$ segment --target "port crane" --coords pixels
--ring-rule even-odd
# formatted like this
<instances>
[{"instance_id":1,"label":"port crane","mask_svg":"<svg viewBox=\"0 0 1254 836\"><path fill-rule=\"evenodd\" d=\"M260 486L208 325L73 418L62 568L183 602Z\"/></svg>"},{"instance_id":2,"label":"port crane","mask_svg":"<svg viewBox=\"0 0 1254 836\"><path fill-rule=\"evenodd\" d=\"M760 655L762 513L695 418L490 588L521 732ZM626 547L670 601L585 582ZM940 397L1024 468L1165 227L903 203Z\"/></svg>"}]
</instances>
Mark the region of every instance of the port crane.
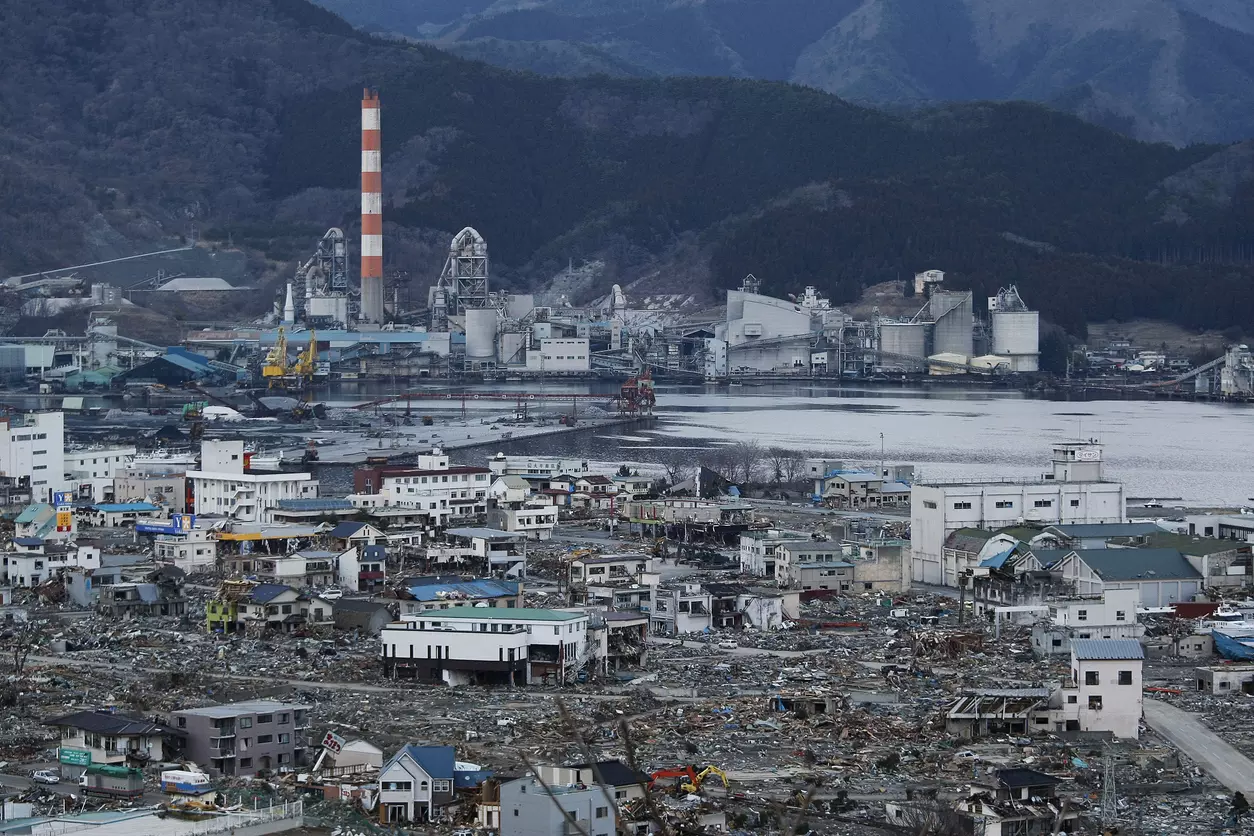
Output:
<instances>
[{"instance_id":1,"label":"port crane","mask_svg":"<svg viewBox=\"0 0 1254 836\"><path fill-rule=\"evenodd\" d=\"M288 380L294 380L297 389L302 389L312 382L316 368L317 358L317 339L316 332L311 330L308 344L294 362L290 362L288 356L288 346L285 329L280 325L275 345L266 355L262 369L262 376L268 381L268 388L286 388Z\"/></svg>"}]
</instances>

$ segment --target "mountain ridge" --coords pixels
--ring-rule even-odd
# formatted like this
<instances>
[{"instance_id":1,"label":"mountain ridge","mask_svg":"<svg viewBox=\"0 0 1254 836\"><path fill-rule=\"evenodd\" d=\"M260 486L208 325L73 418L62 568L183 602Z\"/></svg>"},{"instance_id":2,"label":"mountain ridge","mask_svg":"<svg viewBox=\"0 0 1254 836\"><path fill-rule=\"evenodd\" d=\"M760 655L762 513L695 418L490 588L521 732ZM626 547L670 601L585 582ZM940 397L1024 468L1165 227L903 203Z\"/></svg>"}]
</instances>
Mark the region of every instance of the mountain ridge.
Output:
<instances>
[{"instance_id":1,"label":"mountain ridge","mask_svg":"<svg viewBox=\"0 0 1254 836\"><path fill-rule=\"evenodd\" d=\"M548 78L467 62L424 45L371 38L303 0L226 0L211 10L190 0L101 0L88 11L76 0L49 0L40 6L6 6L0 40L0 269L13 274L89 261L200 233L205 248L246 247L259 274L282 279L330 225L355 235L359 224L359 102L362 86L376 86L383 97L386 270L409 272L416 299L439 272L450 236L464 225L476 226L489 240L497 286L543 290L572 263L603 264L591 281L596 287L645 279L651 288L711 300L752 271L780 295L813 283L840 305L857 298L862 288L937 266L980 295L1012 282L1051 320L1081 334L1088 319L1164 318L1189 327L1246 325L1254 319L1254 252L1250 252L1254 182L1240 176L1250 158L1214 147L1177 148L1137 142L1039 105L972 103L898 115L861 107L814 89L776 82L714 78ZM1223 191L1206 187L1216 170L1233 174Z\"/></svg>"},{"instance_id":2,"label":"mountain ridge","mask_svg":"<svg viewBox=\"0 0 1254 836\"><path fill-rule=\"evenodd\" d=\"M1037 5L1001 0L716 0L688 4L643 0L624 6L592 0L538 0L526 3L472 3L460 10L441 3L433 7L382 0L318 0L368 30L427 40L450 52L510 67L558 74L715 75L789 81L813 86L852 101L879 106L918 106L950 101L1026 99L1054 106L1139 139L1184 145L1195 142L1228 142L1254 137L1254 11L1241 0L1131 0L1114 6L1069 0Z\"/></svg>"}]
</instances>

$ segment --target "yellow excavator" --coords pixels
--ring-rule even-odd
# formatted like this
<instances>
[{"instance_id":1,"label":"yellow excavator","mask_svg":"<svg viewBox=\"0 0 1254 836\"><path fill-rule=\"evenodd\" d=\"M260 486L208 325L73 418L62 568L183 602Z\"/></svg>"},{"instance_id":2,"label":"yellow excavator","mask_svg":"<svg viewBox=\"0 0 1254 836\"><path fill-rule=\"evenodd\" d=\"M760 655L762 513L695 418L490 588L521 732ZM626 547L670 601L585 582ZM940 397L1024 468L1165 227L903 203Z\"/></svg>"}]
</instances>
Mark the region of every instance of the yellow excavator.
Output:
<instances>
[{"instance_id":1,"label":"yellow excavator","mask_svg":"<svg viewBox=\"0 0 1254 836\"><path fill-rule=\"evenodd\" d=\"M680 790L685 793L697 793L709 777L712 775L718 778L722 783L725 790L729 787L728 780L725 772L717 766L709 765L703 770L697 773L695 782L685 782L680 784Z\"/></svg>"}]
</instances>

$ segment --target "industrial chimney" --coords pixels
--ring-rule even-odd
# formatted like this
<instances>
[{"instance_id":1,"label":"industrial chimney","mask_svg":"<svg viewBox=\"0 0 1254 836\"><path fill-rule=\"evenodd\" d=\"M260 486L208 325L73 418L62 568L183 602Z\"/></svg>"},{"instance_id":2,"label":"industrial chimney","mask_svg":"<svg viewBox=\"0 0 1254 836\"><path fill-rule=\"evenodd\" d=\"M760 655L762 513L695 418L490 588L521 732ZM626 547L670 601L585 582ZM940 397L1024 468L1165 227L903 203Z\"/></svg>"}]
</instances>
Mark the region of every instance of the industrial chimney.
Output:
<instances>
[{"instance_id":1,"label":"industrial chimney","mask_svg":"<svg viewBox=\"0 0 1254 836\"><path fill-rule=\"evenodd\" d=\"M359 319L364 323L381 324L384 318L383 297L383 269L380 99L377 91L368 88L363 91L362 110L362 164L361 187L362 192L361 223L361 299Z\"/></svg>"}]
</instances>

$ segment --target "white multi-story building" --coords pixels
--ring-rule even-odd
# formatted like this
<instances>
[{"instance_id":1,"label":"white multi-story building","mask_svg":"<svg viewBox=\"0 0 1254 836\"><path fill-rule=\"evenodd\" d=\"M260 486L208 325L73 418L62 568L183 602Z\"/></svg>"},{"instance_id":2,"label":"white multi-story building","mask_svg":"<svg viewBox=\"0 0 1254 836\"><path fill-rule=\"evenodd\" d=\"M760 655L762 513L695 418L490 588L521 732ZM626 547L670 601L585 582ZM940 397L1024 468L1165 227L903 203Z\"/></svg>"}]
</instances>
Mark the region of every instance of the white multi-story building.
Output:
<instances>
[{"instance_id":1,"label":"white multi-story building","mask_svg":"<svg viewBox=\"0 0 1254 836\"><path fill-rule=\"evenodd\" d=\"M495 476L533 476L552 477L566 475L578 477L592 473L588 460L568 459L556 457L509 456L500 453L488 459L488 466Z\"/></svg>"},{"instance_id":2,"label":"white multi-story building","mask_svg":"<svg viewBox=\"0 0 1254 836\"><path fill-rule=\"evenodd\" d=\"M1141 643L1131 639L1076 639L1072 641L1071 682L1050 699L1055 721L1063 725L1063 730L1090 732L1111 732L1118 738L1139 739L1139 724L1143 711L1142 675L1144 653Z\"/></svg>"},{"instance_id":3,"label":"white multi-story building","mask_svg":"<svg viewBox=\"0 0 1254 836\"><path fill-rule=\"evenodd\" d=\"M60 411L16 414L0 419L0 476L18 477L29 476L33 502L50 502L54 493L66 490L64 443L64 416Z\"/></svg>"},{"instance_id":4,"label":"white multi-story building","mask_svg":"<svg viewBox=\"0 0 1254 836\"><path fill-rule=\"evenodd\" d=\"M359 467L354 473L354 488L357 494L350 498L355 505L367 502L372 495L381 499L383 507L411 508L423 511L427 517L429 527L443 527L450 524L462 523L487 513L488 493L494 474L487 468L468 466L451 466L447 455L437 448L430 453L419 455L414 467Z\"/></svg>"},{"instance_id":5,"label":"white multi-story building","mask_svg":"<svg viewBox=\"0 0 1254 836\"><path fill-rule=\"evenodd\" d=\"M1126 507L1123 484L1104 479L1100 445L1092 442L1055 444L1051 471L1038 480L915 484L911 491L912 520L911 533L912 577L915 582L956 587L964 567L945 557L944 542L951 533L963 528L994 530L1023 522L1046 524L1122 523L1126 521Z\"/></svg>"},{"instance_id":6,"label":"white multi-story building","mask_svg":"<svg viewBox=\"0 0 1254 836\"><path fill-rule=\"evenodd\" d=\"M1137 609L1140 604L1140 592L1136 588L1106 589L1100 598L1076 598L1051 600L1048 605L1048 621L1033 626L1032 642L1034 650L1040 656L1069 654L1072 639L1139 639L1145 632L1145 625L1138 622Z\"/></svg>"},{"instance_id":7,"label":"white multi-story building","mask_svg":"<svg viewBox=\"0 0 1254 836\"><path fill-rule=\"evenodd\" d=\"M77 567L91 571L101 568L101 550L96 546L87 546L41 545L30 550L3 553L4 583L14 586L33 588L43 582L60 574L68 567Z\"/></svg>"},{"instance_id":8,"label":"white multi-story building","mask_svg":"<svg viewBox=\"0 0 1254 836\"><path fill-rule=\"evenodd\" d=\"M740 566L742 572L761 577L777 578L777 564L781 547L788 543L798 543L813 542L812 538L804 533L775 529L745 531L740 537Z\"/></svg>"},{"instance_id":9,"label":"white multi-story building","mask_svg":"<svg viewBox=\"0 0 1254 836\"><path fill-rule=\"evenodd\" d=\"M452 684L527 683L548 679L564 683L589 660L588 613L546 609L469 607L455 607L406 615L384 628L381 634L381 659L386 676L407 677Z\"/></svg>"},{"instance_id":10,"label":"white multi-story building","mask_svg":"<svg viewBox=\"0 0 1254 836\"><path fill-rule=\"evenodd\" d=\"M495 507L488 512L488 525L504 531L520 534L531 540L547 540L552 538L552 530L557 526L559 510L554 506L544 506L527 503L517 507Z\"/></svg>"},{"instance_id":11,"label":"white multi-story building","mask_svg":"<svg viewBox=\"0 0 1254 836\"><path fill-rule=\"evenodd\" d=\"M221 515L244 522L273 523L271 511L280 500L318 498L318 483L310 473L266 472L245 471L244 462L244 441L205 441L202 446L201 471L187 471L187 478L192 484L196 513Z\"/></svg>"},{"instance_id":12,"label":"white multi-story building","mask_svg":"<svg viewBox=\"0 0 1254 836\"><path fill-rule=\"evenodd\" d=\"M569 372L587 372L590 368L590 359L589 340L585 338L545 338L540 340L540 348L527 350L526 355L526 370L546 373Z\"/></svg>"},{"instance_id":13,"label":"white multi-story building","mask_svg":"<svg viewBox=\"0 0 1254 836\"><path fill-rule=\"evenodd\" d=\"M154 542L154 554L156 563L172 565L186 572L191 572L203 569L211 569L216 565L217 541L209 531L198 527L176 533L156 535Z\"/></svg>"},{"instance_id":14,"label":"white multi-story building","mask_svg":"<svg viewBox=\"0 0 1254 836\"><path fill-rule=\"evenodd\" d=\"M95 502L113 502L117 499L115 492L115 479L131 466L137 451L133 445L95 448L73 448L64 454L67 484L77 499Z\"/></svg>"}]
</instances>

